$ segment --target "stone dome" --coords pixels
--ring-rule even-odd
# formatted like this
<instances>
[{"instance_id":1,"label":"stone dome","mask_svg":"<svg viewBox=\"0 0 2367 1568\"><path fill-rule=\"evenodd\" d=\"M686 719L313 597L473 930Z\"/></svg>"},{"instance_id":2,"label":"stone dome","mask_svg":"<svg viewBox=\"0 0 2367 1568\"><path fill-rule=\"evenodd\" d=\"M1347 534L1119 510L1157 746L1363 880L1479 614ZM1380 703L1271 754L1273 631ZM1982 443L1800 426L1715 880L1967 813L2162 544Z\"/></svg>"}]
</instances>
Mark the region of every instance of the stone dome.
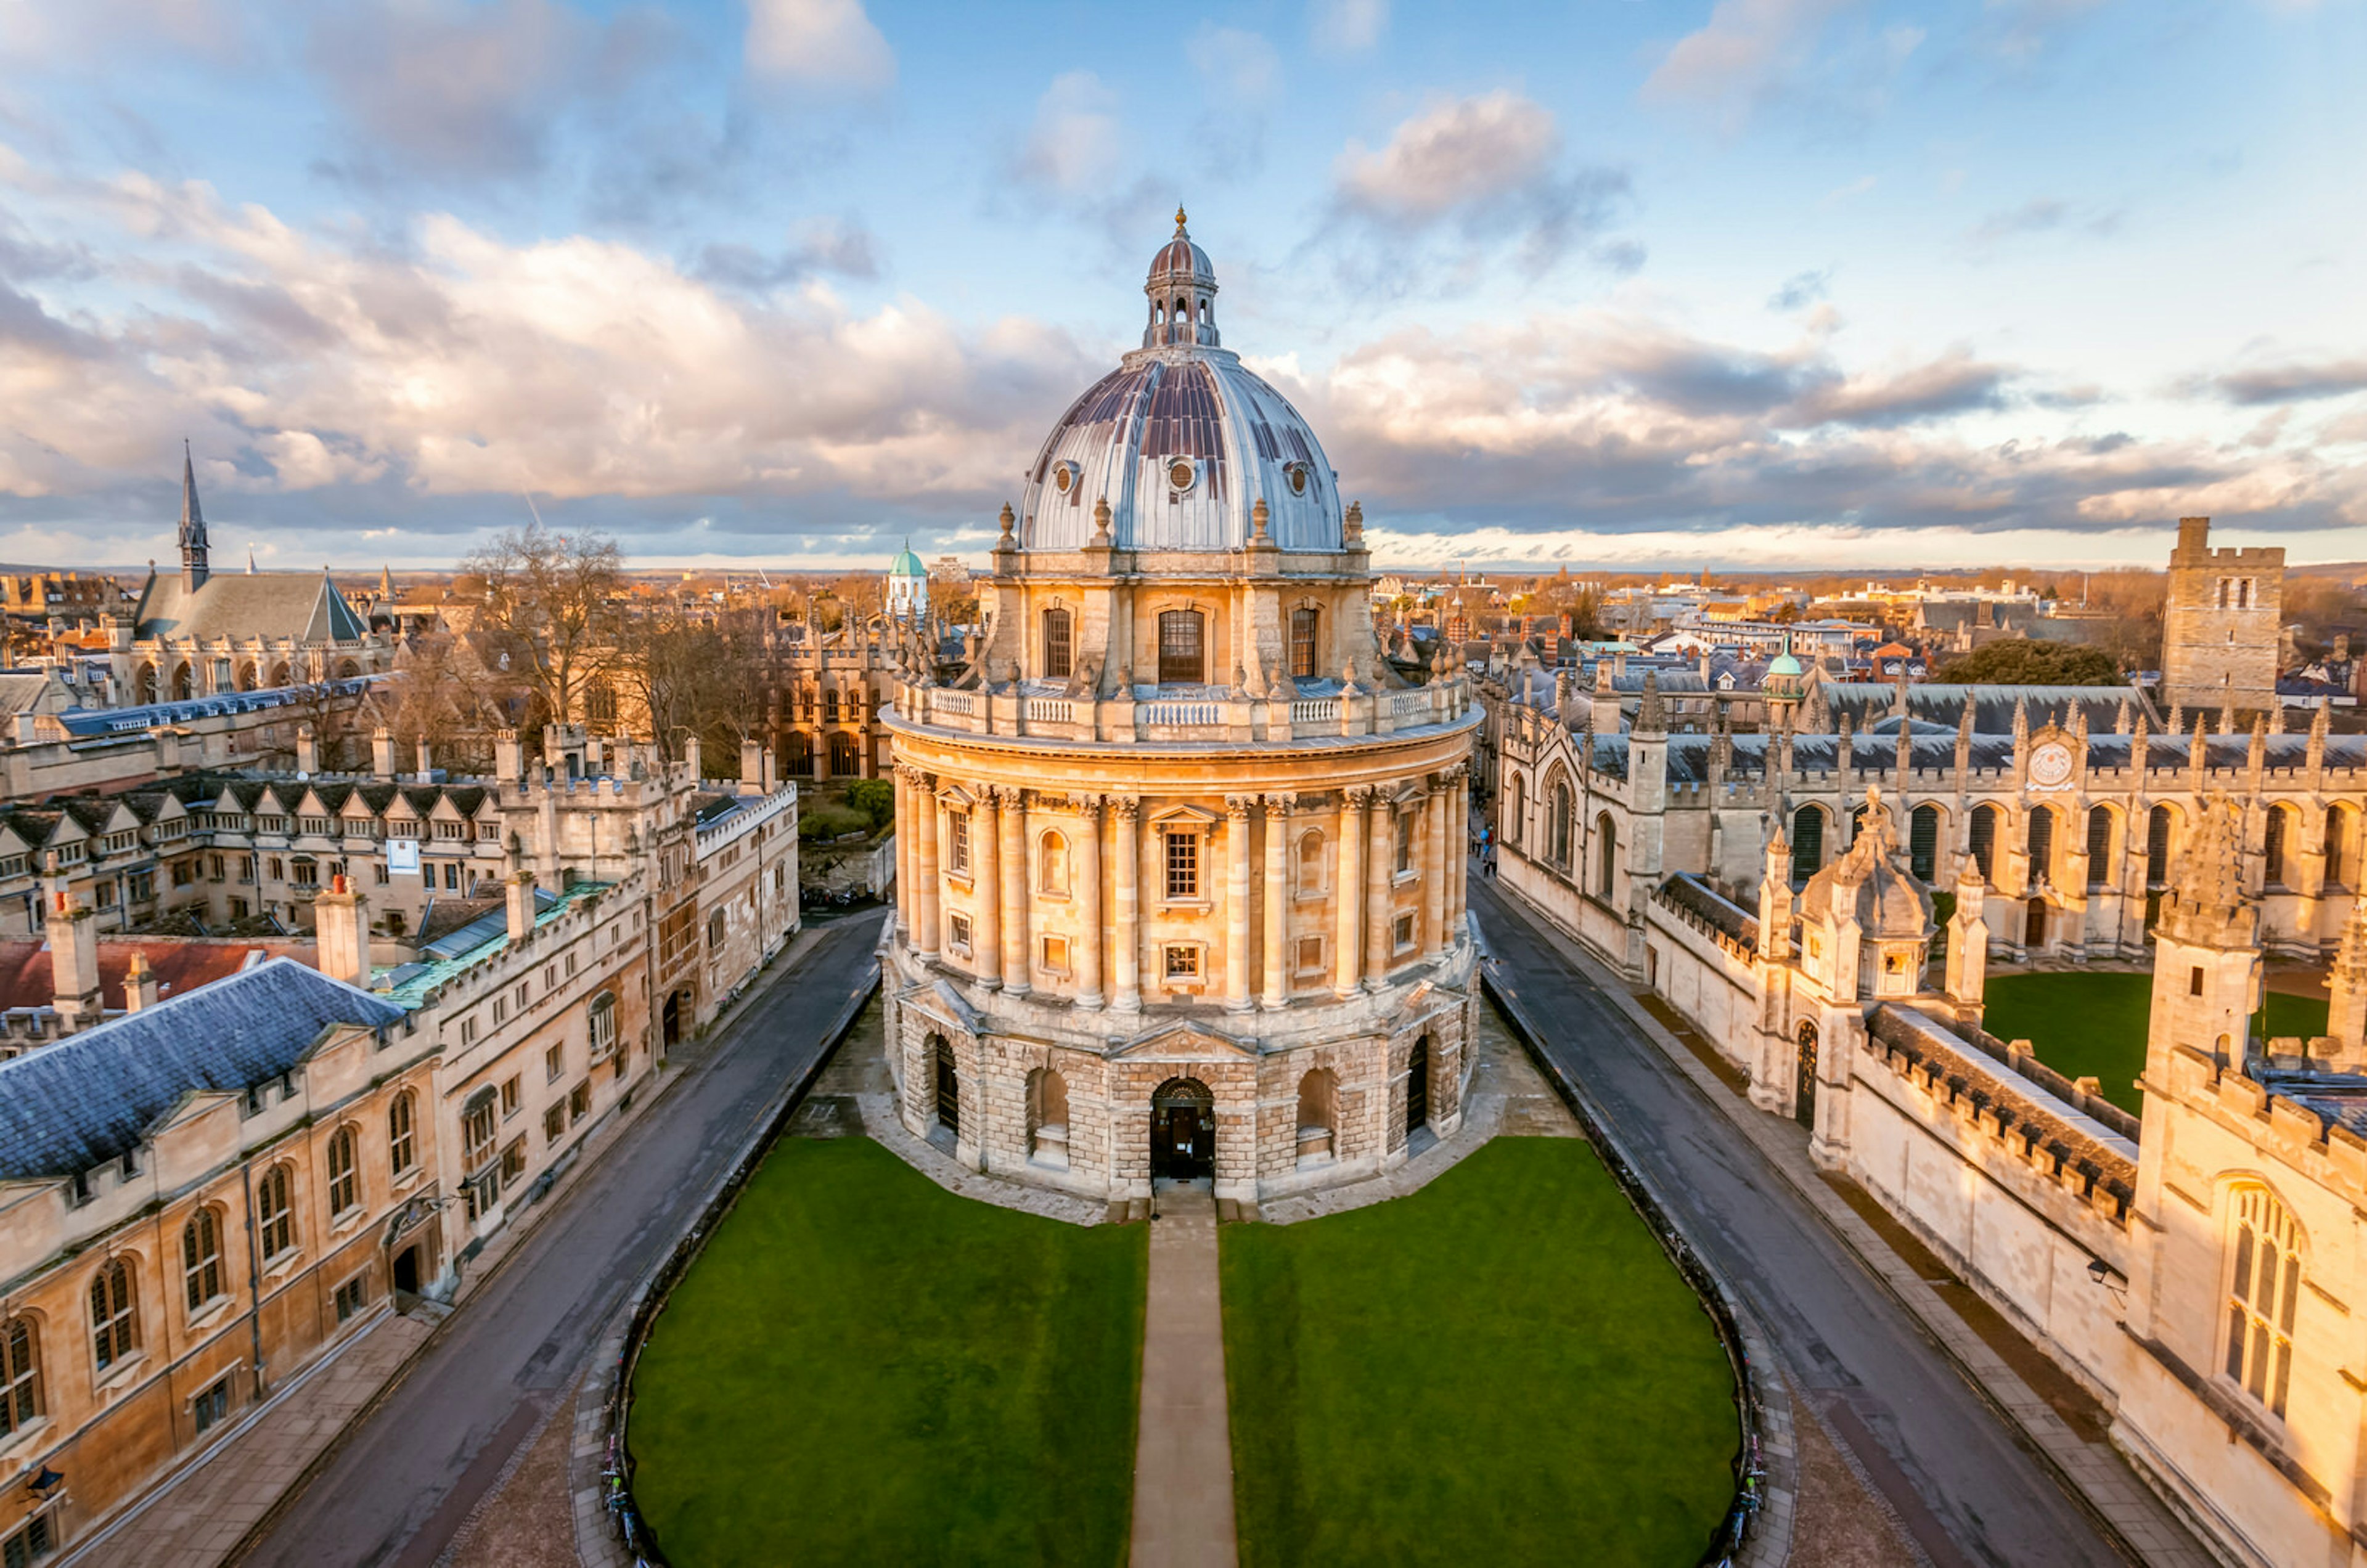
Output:
<instances>
[{"instance_id":1,"label":"stone dome","mask_svg":"<svg viewBox=\"0 0 2367 1568\"><path fill-rule=\"evenodd\" d=\"M1026 475L1020 543L1027 549L1075 550L1093 540L1097 503L1108 501L1112 546L1138 551L1223 551L1241 548L1251 536L1255 502L1266 502L1272 541L1285 551L1337 551L1343 548L1342 508L1336 478L1311 427L1286 399L1221 346L1214 315L1215 276L1206 253L1190 240L1179 209L1176 233L1155 254L1145 282L1150 311L1141 346L1081 395L1056 423Z\"/></svg>"},{"instance_id":2,"label":"stone dome","mask_svg":"<svg viewBox=\"0 0 2367 1568\"><path fill-rule=\"evenodd\" d=\"M889 575L893 578L924 579L927 574L923 562L909 548L909 542L894 558L889 569Z\"/></svg>"}]
</instances>

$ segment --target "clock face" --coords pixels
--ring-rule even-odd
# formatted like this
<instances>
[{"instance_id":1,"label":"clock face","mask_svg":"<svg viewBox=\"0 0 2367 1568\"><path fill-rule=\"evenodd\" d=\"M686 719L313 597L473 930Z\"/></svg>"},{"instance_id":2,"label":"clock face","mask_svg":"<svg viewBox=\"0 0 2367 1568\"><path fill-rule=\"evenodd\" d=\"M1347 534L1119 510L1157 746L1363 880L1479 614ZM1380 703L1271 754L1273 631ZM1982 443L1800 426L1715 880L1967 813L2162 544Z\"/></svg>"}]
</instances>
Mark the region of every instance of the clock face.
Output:
<instances>
[{"instance_id":1,"label":"clock face","mask_svg":"<svg viewBox=\"0 0 2367 1568\"><path fill-rule=\"evenodd\" d=\"M2032 784L2043 788L2059 787L2068 780L2073 770L2073 758L2069 748L2060 742L2050 741L2034 749L2029 757L2028 773Z\"/></svg>"}]
</instances>

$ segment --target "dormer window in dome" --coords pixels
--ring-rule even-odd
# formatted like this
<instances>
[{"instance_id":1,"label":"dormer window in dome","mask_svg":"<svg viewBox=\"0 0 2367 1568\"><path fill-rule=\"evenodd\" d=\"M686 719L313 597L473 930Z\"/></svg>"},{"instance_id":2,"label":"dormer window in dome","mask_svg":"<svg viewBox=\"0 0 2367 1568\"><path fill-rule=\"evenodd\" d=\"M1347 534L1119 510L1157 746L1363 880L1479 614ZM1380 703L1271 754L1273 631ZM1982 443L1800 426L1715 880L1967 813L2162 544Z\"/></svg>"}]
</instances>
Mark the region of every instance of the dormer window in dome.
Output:
<instances>
[{"instance_id":1,"label":"dormer window in dome","mask_svg":"<svg viewBox=\"0 0 2367 1568\"><path fill-rule=\"evenodd\" d=\"M1190 491L1198 479L1198 465L1191 457L1178 456L1170 458L1166 466L1167 477L1172 493L1171 499L1179 499Z\"/></svg>"},{"instance_id":2,"label":"dormer window in dome","mask_svg":"<svg viewBox=\"0 0 2367 1568\"><path fill-rule=\"evenodd\" d=\"M1061 461L1054 464L1048 476L1057 492L1075 503L1081 494L1079 465L1071 461Z\"/></svg>"},{"instance_id":3,"label":"dormer window in dome","mask_svg":"<svg viewBox=\"0 0 2367 1568\"><path fill-rule=\"evenodd\" d=\"M1286 466L1285 472L1287 483L1293 495L1304 495L1310 481L1308 465L1303 462L1293 462Z\"/></svg>"}]
</instances>

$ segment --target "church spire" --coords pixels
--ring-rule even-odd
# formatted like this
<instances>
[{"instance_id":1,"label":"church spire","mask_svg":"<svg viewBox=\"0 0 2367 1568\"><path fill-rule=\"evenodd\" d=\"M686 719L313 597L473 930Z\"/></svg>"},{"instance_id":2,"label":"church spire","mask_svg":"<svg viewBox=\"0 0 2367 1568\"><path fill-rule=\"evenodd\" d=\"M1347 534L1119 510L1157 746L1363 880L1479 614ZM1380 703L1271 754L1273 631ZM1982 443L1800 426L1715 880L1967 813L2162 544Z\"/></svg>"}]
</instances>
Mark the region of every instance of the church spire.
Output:
<instances>
[{"instance_id":1,"label":"church spire","mask_svg":"<svg viewBox=\"0 0 2367 1568\"><path fill-rule=\"evenodd\" d=\"M191 592L204 584L210 575L209 547L204 522L194 479L193 458L185 439L185 462L182 505L178 540L181 556L184 588Z\"/></svg>"}]
</instances>

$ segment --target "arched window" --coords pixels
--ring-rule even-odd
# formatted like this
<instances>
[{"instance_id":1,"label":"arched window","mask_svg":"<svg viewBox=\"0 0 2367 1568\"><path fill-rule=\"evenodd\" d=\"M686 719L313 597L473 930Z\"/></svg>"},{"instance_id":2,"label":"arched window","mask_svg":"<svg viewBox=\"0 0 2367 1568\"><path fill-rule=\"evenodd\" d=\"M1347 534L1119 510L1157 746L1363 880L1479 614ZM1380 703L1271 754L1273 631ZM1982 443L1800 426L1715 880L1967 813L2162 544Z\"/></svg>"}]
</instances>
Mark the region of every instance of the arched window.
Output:
<instances>
[{"instance_id":1,"label":"arched window","mask_svg":"<svg viewBox=\"0 0 2367 1568\"><path fill-rule=\"evenodd\" d=\"M120 1359L129 1358L138 1348L138 1332L136 1305L130 1268L126 1261L118 1258L102 1265L91 1281L90 1303L95 1365L102 1373Z\"/></svg>"},{"instance_id":2,"label":"arched window","mask_svg":"<svg viewBox=\"0 0 2367 1568\"><path fill-rule=\"evenodd\" d=\"M1909 817L1909 872L1917 879L1928 884L1935 880L1940 817L1939 807L1928 804L1915 807Z\"/></svg>"},{"instance_id":3,"label":"arched window","mask_svg":"<svg viewBox=\"0 0 2367 1568\"><path fill-rule=\"evenodd\" d=\"M2087 845L2087 883L2090 888L2105 886L2111 882L2113 818L2111 808L2100 805L2091 807L2088 820Z\"/></svg>"},{"instance_id":4,"label":"arched window","mask_svg":"<svg viewBox=\"0 0 2367 1568\"><path fill-rule=\"evenodd\" d=\"M1067 1087L1062 1074L1049 1068L1038 1068L1030 1073L1027 1084L1027 1146L1029 1158L1061 1166L1067 1165L1069 1145L1069 1106Z\"/></svg>"},{"instance_id":5,"label":"arched window","mask_svg":"<svg viewBox=\"0 0 2367 1568\"><path fill-rule=\"evenodd\" d=\"M329 1140L326 1154L330 1213L334 1215L343 1214L359 1206L360 1193L357 1168L357 1138L354 1128L347 1126L337 1130Z\"/></svg>"},{"instance_id":6,"label":"arched window","mask_svg":"<svg viewBox=\"0 0 2367 1568\"><path fill-rule=\"evenodd\" d=\"M404 1090L397 1095L389 1109L390 1166L392 1173L399 1178L414 1168L417 1158L415 1134L415 1097L412 1091Z\"/></svg>"},{"instance_id":7,"label":"arched window","mask_svg":"<svg viewBox=\"0 0 2367 1568\"><path fill-rule=\"evenodd\" d=\"M1794 812L1791 840L1792 853L1791 881L1803 883L1815 874L1823 863L1824 814L1816 806L1803 806Z\"/></svg>"},{"instance_id":8,"label":"arched window","mask_svg":"<svg viewBox=\"0 0 2367 1568\"><path fill-rule=\"evenodd\" d=\"M184 661L174 669L170 689L173 701L188 701L194 695L194 677L190 665Z\"/></svg>"},{"instance_id":9,"label":"arched window","mask_svg":"<svg viewBox=\"0 0 2367 1568\"><path fill-rule=\"evenodd\" d=\"M1319 637L1320 613L1316 608L1303 607L1293 611L1290 625L1290 672L1296 678L1314 678L1319 672Z\"/></svg>"},{"instance_id":10,"label":"arched window","mask_svg":"<svg viewBox=\"0 0 2367 1568\"><path fill-rule=\"evenodd\" d=\"M851 776L859 771L859 761L855 737L838 731L828 736L827 752L830 770L833 776L842 777Z\"/></svg>"},{"instance_id":11,"label":"arched window","mask_svg":"<svg viewBox=\"0 0 2367 1568\"><path fill-rule=\"evenodd\" d=\"M283 1163L266 1170L257 1186L257 1201L262 1256L266 1264L293 1249L295 1244L293 1222L292 1182L289 1168Z\"/></svg>"},{"instance_id":12,"label":"arched window","mask_svg":"<svg viewBox=\"0 0 2367 1568\"><path fill-rule=\"evenodd\" d=\"M2356 867L2355 849L2356 836L2353 814L2348 807L2335 807L2327 811L2324 834L2325 880L2327 886L2348 887L2351 883Z\"/></svg>"},{"instance_id":13,"label":"arched window","mask_svg":"<svg viewBox=\"0 0 2367 1568\"><path fill-rule=\"evenodd\" d=\"M218 1211L210 1206L198 1209L185 1226L182 1240L186 1306L193 1316L226 1292L222 1269L221 1224Z\"/></svg>"},{"instance_id":14,"label":"arched window","mask_svg":"<svg viewBox=\"0 0 2367 1568\"><path fill-rule=\"evenodd\" d=\"M43 1409L37 1330L29 1320L19 1315L0 1323L0 1439L5 1439L40 1417Z\"/></svg>"},{"instance_id":15,"label":"arched window","mask_svg":"<svg viewBox=\"0 0 2367 1568\"><path fill-rule=\"evenodd\" d=\"M492 1163L495 1151L497 1113L494 1090L489 1086L473 1095L463 1110L462 1123L465 1171L474 1174Z\"/></svg>"},{"instance_id":16,"label":"arched window","mask_svg":"<svg viewBox=\"0 0 2367 1568\"><path fill-rule=\"evenodd\" d=\"M1199 611L1184 609L1161 612L1159 615L1158 680L1161 684L1175 683L1195 684L1206 682L1204 617Z\"/></svg>"},{"instance_id":17,"label":"arched window","mask_svg":"<svg viewBox=\"0 0 2367 1568\"><path fill-rule=\"evenodd\" d=\"M614 687L606 681L596 681L587 688L584 702L584 716L588 723L600 726L614 725L617 716L617 702Z\"/></svg>"},{"instance_id":18,"label":"arched window","mask_svg":"<svg viewBox=\"0 0 2367 1568\"><path fill-rule=\"evenodd\" d=\"M1557 779L1551 787L1549 817L1549 860L1557 867L1566 871L1570 867L1574 832L1574 811L1570 790L1566 782Z\"/></svg>"},{"instance_id":19,"label":"arched window","mask_svg":"<svg viewBox=\"0 0 2367 1568\"><path fill-rule=\"evenodd\" d=\"M1599 814L1595 829L1596 880L1595 894L1600 898L1607 900L1614 897L1616 849L1615 829L1609 813Z\"/></svg>"},{"instance_id":20,"label":"arched window","mask_svg":"<svg viewBox=\"0 0 2367 1568\"><path fill-rule=\"evenodd\" d=\"M134 677L136 699L140 705L152 705L159 701L159 687L157 672L153 663L142 663Z\"/></svg>"},{"instance_id":21,"label":"arched window","mask_svg":"<svg viewBox=\"0 0 2367 1568\"><path fill-rule=\"evenodd\" d=\"M1047 679L1068 679L1072 673L1071 619L1068 609L1055 607L1043 611L1043 672Z\"/></svg>"},{"instance_id":22,"label":"arched window","mask_svg":"<svg viewBox=\"0 0 2367 1568\"><path fill-rule=\"evenodd\" d=\"M725 942L727 933L727 924L725 911L719 909L711 913L708 925L708 945L711 955L719 952Z\"/></svg>"},{"instance_id":23,"label":"arched window","mask_svg":"<svg viewBox=\"0 0 2367 1568\"><path fill-rule=\"evenodd\" d=\"M594 1063L604 1059L614 1050L617 1041L617 998L613 991L604 991L595 999L587 1012L589 1056Z\"/></svg>"},{"instance_id":24,"label":"arched window","mask_svg":"<svg viewBox=\"0 0 2367 1568\"><path fill-rule=\"evenodd\" d=\"M2285 863L2287 812L2282 807L2272 807L2268 811L2264 826L2263 851L2263 886L2279 886L2285 883L2287 868Z\"/></svg>"},{"instance_id":25,"label":"arched window","mask_svg":"<svg viewBox=\"0 0 2367 1568\"><path fill-rule=\"evenodd\" d=\"M823 694L823 722L827 724L840 723L840 694L834 688L826 690Z\"/></svg>"},{"instance_id":26,"label":"arched window","mask_svg":"<svg viewBox=\"0 0 2367 1568\"><path fill-rule=\"evenodd\" d=\"M256 666L251 661L238 665L236 675L236 689L241 692L250 692L255 690L258 684Z\"/></svg>"},{"instance_id":27,"label":"arched window","mask_svg":"<svg viewBox=\"0 0 2367 1568\"><path fill-rule=\"evenodd\" d=\"M2052 881L2055 813L2049 807L2037 807L2031 811L2026 829L2026 841L2031 874L2033 880L2042 878Z\"/></svg>"},{"instance_id":28,"label":"arched window","mask_svg":"<svg viewBox=\"0 0 2367 1568\"><path fill-rule=\"evenodd\" d=\"M2276 1416L2284 1415L2292 1370L2293 1337L2302 1271L2298 1226L2282 1204L2264 1188L2247 1187L2237 1192L2226 1323L2225 1375Z\"/></svg>"},{"instance_id":29,"label":"arched window","mask_svg":"<svg viewBox=\"0 0 2367 1568\"><path fill-rule=\"evenodd\" d=\"M1303 896L1316 896L1323 891L1328 860L1324 835L1319 830L1309 830L1301 835L1297 841L1297 892Z\"/></svg>"},{"instance_id":30,"label":"arched window","mask_svg":"<svg viewBox=\"0 0 2367 1568\"><path fill-rule=\"evenodd\" d=\"M1039 890L1044 894L1064 897L1068 894L1070 880L1068 846L1064 836L1058 831L1046 831L1039 840Z\"/></svg>"},{"instance_id":31,"label":"arched window","mask_svg":"<svg viewBox=\"0 0 2367 1568\"><path fill-rule=\"evenodd\" d=\"M2172 810L2168 805L2157 805L2150 812L2147 825L2146 874L2148 886L2157 887L2167 884L2174 825Z\"/></svg>"},{"instance_id":32,"label":"arched window","mask_svg":"<svg viewBox=\"0 0 2367 1568\"><path fill-rule=\"evenodd\" d=\"M1994 883L1993 856L1999 812L1994 806L1984 805L1975 808L1969 823L1970 852L1985 882Z\"/></svg>"},{"instance_id":33,"label":"arched window","mask_svg":"<svg viewBox=\"0 0 2367 1568\"><path fill-rule=\"evenodd\" d=\"M1524 815L1524 781L1522 774L1515 773L1511 774L1503 828L1505 840L1516 845L1523 841L1523 829Z\"/></svg>"},{"instance_id":34,"label":"arched window","mask_svg":"<svg viewBox=\"0 0 2367 1568\"><path fill-rule=\"evenodd\" d=\"M1405 1128L1408 1135L1429 1124L1432 1054L1431 1037L1425 1033L1416 1041L1409 1055L1407 1076Z\"/></svg>"}]
</instances>

